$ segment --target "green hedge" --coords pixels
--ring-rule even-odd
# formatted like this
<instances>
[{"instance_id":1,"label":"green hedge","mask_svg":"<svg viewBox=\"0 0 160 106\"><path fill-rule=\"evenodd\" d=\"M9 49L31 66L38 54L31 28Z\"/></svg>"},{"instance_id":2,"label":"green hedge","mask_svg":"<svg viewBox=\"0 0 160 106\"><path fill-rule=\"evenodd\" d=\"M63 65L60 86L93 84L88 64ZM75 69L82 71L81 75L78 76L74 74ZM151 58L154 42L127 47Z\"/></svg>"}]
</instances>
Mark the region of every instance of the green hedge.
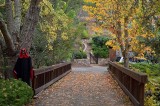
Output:
<instances>
[{"instance_id":1,"label":"green hedge","mask_svg":"<svg viewBox=\"0 0 160 106\"><path fill-rule=\"evenodd\" d=\"M22 106L30 102L33 96L33 93L32 88L25 83L19 80L13 79L8 80L0 79L0 106Z\"/></svg>"},{"instance_id":2,"label":"green hedge","mask_svg":"<svg viewBox=\"0 0 160 106\"><path fill-rule=\"evenodd\" d=\"M88 34L87 30L83 30L82 35L81 33L81 38L84 39L88 39L89 38L89 34Z\"/></svg>"},{"instance_id":3,"label":"green hedge","mask_svg":"<svg viewBox=\"0 0 160 106\"><path fill-rule=\"evenodd\" d=\"M153 64L141 63L137 63L135 64L130 64L130 68L131 68L137 71L146 73L148 76L148 80L149 80L147 84L145 86L145 106L160 106L160 65L158 64Z\"/></svg>"},{"instance_id":4,"label":"green hedge","mask_svg":"<svg viewBox=\"0 0 160 106\"><path fill-rule=\"evenodd\" d=\"M106 46L100 47L99 47L92 45L92 49L94 56L98 56L100 58L107 58L109 55L109 51Z\"/></svg>"},{"instance_id":5,"label":"green hedge","mask_svg":"<svg viewBox=\"0 0 160 106\"><path fill-rule=\"evenodd\" d=\"M96 56L98 56L100 58L107 58L109 55L109 48L104 44L110 39L108 37L104 36L97 36L93 37L91 42L93 54Z\"/></svg>"},{"instance_id":6,"label":"green hedge","mask_svg":"<svg viewBox=\"0 0 160 106\"><path fill-rule=\"evenodd\" d=\"M131 67L134 68L138 69L140 72L143 72L148 74L148 76L153 76L151 77L155 76L159 76L160 74L160 65L158 64L153 64L141 63L137 63L135 64L131 64Z\"/></svg>"},{"instance_id":7,"label":"green hedge","mask_svg":"<svg viewBox=\"0 0 160 106\"><path fill-rule=\"evenodd\" d=\"M76 51L78 52L74 52L74 59L86 59L87 58L87 54L85 52L81 51Z\"/></svg>"}]
</instances>

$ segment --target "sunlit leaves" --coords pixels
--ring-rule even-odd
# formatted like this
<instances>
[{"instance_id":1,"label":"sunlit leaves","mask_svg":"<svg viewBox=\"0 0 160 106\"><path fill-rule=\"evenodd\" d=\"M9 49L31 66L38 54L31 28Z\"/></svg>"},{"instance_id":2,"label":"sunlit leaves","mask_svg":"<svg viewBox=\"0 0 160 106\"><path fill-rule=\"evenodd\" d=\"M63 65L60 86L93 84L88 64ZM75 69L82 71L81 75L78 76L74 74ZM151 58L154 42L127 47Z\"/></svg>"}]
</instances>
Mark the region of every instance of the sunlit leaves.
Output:
<instances>
[{"instance_id":1,"label":"sunlit leaves","mask_svg":"<svg viewBox=\"0 0 160 106\"><path fill-rule=\"evenodd\" d=\"M25 14L26 13L28 8L29 8L29 4L30 0L23 0L22 2L21 0L22 6L22 10L24 13Z\"/></svg>"},{"instance_id":2,"label":"sunlit leaves","mask_svg":"<svg viewBox=\"0 0 160 106\"><path fill-rule=\"evenodd\" d=\"M46 41L47 42L43 42L42 41L43 45L39 44L40 42L38 42L38 47L39 49L40 47L40 51L35 47L34 55L36 59L35 59L37 67L45 65L51 65L65 60L70 59L72 55L72 51L75 40L75 36L79 35L76 32L78 28L76 26L77 22L75 25L74 20L74 19L76 15L77 14L75 10L72 9L70 10L69 11L67 6L73 7L73 5L68 4L71 2L66 2L62 0L43 0L40 5L41 9L39 24L38 26L40 34L36 36L42 36L41 39L42 40ZM65 11L66 9L67 7L67 12ZM37 40L36 37L35 40Z\"/></svg>"},{"instance_id":3,"label":"sunlit leaves","mask_svg":"<svg viewBox=\"0 0 160 106\"><path fill-rule=\"evenodd\" d=\"M67 26L69 25L71 21L67 15L66 15L62 9L58 9L54 10L52 4L47 0L43 0L43 2L41 4L41 20L40 27L42 31L46 32L48 39L49 42L54 42L52 41L56 40L57 36L61 36L63 38L61 39L67 40L68 38L67 31L69 27Z\"/></svg>"},{"instance_id":4,"label":"sunlit leaves","mask_svg":"<svg viewBox=\"0 0 160 106\"><path fill-rule=\"evenodd\" d=\"M42 16L49 15L49 14L53 13L53 9L52 4L48 1L50 0L43 0L40 4L41 10L40 15Z\"/></svg>"},{"instance_id":5,"label":"sunlit leaves","mask_svg":"<svg viewBox=\"0 0 160 106\"><path fill-rule=\"evenodd\" d=\"M95 24L93 24L93 31L97 32L101 32L101 29L105 29L109 30L112 34L111 35L113 39L116 43L113 43L114 41L111 41L105 44L115 47L116 46L120 46L115 48L118 48L124 46L123 48L125 48L126 39L128 39L130 47L130 50L137 52L141 52L142 48L146 47L145 46L145 45L139 43L137 36L141 36L145 38L152 38L156 35L153 32L153 26L155 21L152 20L154 20L153 16L158 13L159 13L158 10L159 6L158 5L159 2L155 0L151 1L139 0L139 2L134 0L84 0L86 3L86 5L84 6L83 7L84 10L88 12L88 17L85 19L90 20ZM127 28L125 28L124 23L125 25L124 21L125 17L129 17L128 18ZM128 37L125 36L125 32L123 31L126 29L128 33ZM117 25L118 25L117 22L121 23L120 24L121 29L119 29ZM137 50L137 47L141 47L140 50ZM89 3L94 5L89 5L87 3ZM116 35L116 40L115 38Z\"/></svg>"}]
</instances>

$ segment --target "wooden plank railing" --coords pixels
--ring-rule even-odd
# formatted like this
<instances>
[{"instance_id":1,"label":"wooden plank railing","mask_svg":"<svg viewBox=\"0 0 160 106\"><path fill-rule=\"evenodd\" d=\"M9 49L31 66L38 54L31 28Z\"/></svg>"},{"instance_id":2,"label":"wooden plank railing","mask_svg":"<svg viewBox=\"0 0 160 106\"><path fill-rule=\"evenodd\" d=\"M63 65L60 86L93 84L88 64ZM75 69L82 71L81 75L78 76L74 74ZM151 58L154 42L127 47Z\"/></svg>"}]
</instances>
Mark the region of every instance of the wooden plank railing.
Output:
<instances>
[{"instance_id":1,"label":"wooden plank railing","mask_svg":"<svg viewBox=\"0 0 160 106\"><path fill-rule=\"evenodd\" d=\"M135 106L144 106L144 88L145 84L147 81L147 76L146 74L133 71L130 69L128 69L118 64L114 63L110 61L109 62L109 71L111 74L116 80L125 93L128 95L132 102Z\"/></svg>"},{"instance_id":2,"label":"wooden plank railing","mask_svg":"<svg viewBox=\"0 0 160 106\"><path fill-rule=\"evenodd\" d=\"M43 68L38 69L34 69L34 78L32 82L32 87L33 89L35 94L37 94L38 93L52 84L67 74L71 71L71 63L62 63L60 64L55 65L51 66L50 66Z\"/></svg>"}]
</instances>

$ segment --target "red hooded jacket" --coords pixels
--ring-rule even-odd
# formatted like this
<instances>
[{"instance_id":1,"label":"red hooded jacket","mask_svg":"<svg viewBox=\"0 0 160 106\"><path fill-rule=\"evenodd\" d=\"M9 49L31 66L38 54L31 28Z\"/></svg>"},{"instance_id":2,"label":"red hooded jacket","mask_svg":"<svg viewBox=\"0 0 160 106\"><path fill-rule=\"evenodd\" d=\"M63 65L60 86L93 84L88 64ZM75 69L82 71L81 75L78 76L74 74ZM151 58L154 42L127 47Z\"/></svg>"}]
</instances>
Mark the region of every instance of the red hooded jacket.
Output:
<instances>
[{"instance_id":1,"label":"red hooded jacket","mask_svg":"<svg viewBox=\"0 0 160 106\"><path fill-rule=\"evenodd\" d=\"M29 82L29 78L32 80L34 76L34 71L33 70L31 58L27 52L25 48L24 48L20 50L19 58L18 58L13 71L15 78L17 79L21 78L22 80L23 81L28 83L29 85L30 80Z\"/></svg>"}]
</instances>

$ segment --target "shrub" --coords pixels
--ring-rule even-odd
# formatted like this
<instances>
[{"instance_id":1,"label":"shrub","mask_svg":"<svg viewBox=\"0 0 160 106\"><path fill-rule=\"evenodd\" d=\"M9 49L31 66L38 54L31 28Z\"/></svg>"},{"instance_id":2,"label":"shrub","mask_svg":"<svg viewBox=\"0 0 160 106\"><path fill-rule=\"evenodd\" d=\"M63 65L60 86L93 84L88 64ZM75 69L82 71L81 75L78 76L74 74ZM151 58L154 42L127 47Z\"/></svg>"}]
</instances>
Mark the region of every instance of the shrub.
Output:
<instances>
[{"instance_id":1,"label":"shrub","mask_svg":"<svg viewBox=\"0 0 160 106\"><path fill-rule=\"evenodd\" d=\"M100 58L107 58L109 54L109 52L106 46L101 47L93 46L92 47L92 48L94 56L98 56Z\"/></svg>"},{"instance_id":2,"label":"shrub","mask_svg":"<svg viewBox=\"0 0 160 106\"><path fill-rule=\"evenodd\" d=\"M110 39L108 37L100 36L95 36L97 37L93 37L91 42L92 46L92 50L94 55L100 57L100 58L104 58L108 57L109 53L109 48L104 44Z\"/></svg>"},{"instance_id":3,"label":"shrub","mask_svg":"<svg viewBox=\"0 0 160 106\"><path fill-rule=\"evenodd\" d=\"M149 97L146 97L144 101L144 105L147 106L157 106L156 102L153 97L153 96Z\"/></svg>"},{"instance_id":4,"label":"shrub","mask_svg":"<svg viewBox=\"0 0 160 106\"><path fill-rule=\"evenodd\" d=\"M19 80L13 79L6 80L2 79L0 79L0 106L22 106L28 103L32 99L33 93L32 88L25 83Z\"/></svg>"},{"instance_id":5,"label":"shrub","mask_svg":"<svg viewBox=\"0 0 160 106\"><path fill-rule=\"evenodd\" d=\"M152 96L146 96L145 99L145 105L148 106L159 106L160 104L159 100L160 102L160 76L159 78L160 72L160 65L158 64L153 64L141 63L137 63L135 64L130 64L130 68L131 68L137 71L144 72L148 75L148 78L149 80L145 87L145 93L146 95L149 90L151 95Z\"/></svg>"},{"instance_id":6,"label":"shrub","mask_svg":"<svg viewBox=\"0 0 160 106\"><path fill-rule=\"evenodd\" d=\"M87 58L87 54L85 52L81 51L78 51L74 53L74 58L77 59L86 59Z\"/></svg>"},{"instance_id":7,"label":"shrub","mask_svg":"<svg viewBox=\"0 0 160 106\"><path fill-rule=\"evenodd\" d=\"M88 39L89 38L89 34L88 34L87 30L83 30L82 35L81 33L81 38L84 39Z\"/></svg>"},{"instance_id":8,"label":"shrub","mask_svg":"<svg viewBox=\"0 0 160 106\"><path fill-rule=\"evenodd\" d=\"M142 63L139 63L135 64L131 64L131 68L135 68L140 70L138 71L144 72L148 74L148 76L155 76L160 75L160 71L158 70L160 70L160 66L157 64L152 64Z\"/></svg>"}]
</instances>

